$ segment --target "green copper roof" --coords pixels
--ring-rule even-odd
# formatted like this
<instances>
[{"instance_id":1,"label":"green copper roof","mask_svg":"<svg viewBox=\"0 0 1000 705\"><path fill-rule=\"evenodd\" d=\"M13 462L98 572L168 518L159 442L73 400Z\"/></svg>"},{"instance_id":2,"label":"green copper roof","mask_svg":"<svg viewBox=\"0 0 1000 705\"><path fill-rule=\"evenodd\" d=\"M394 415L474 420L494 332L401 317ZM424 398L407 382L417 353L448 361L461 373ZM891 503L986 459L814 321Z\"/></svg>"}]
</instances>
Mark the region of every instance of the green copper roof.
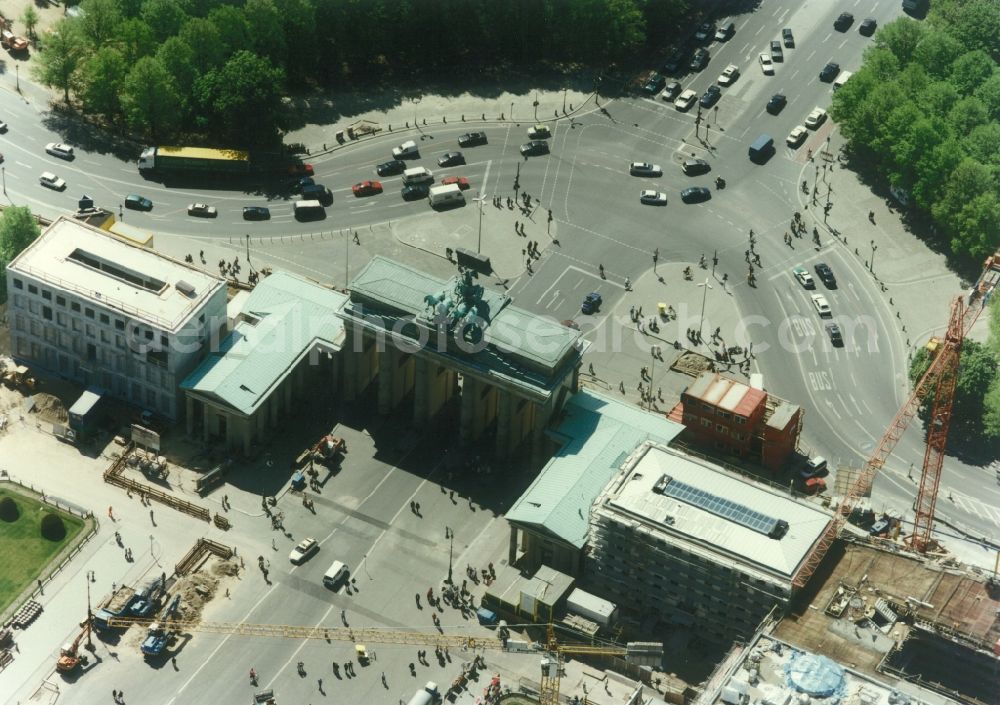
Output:
<instances>
[{"instance_id":1,"label":"green copper roof","mask_svg":"<svg viewBox=\"0 0 1000 705\"><path fill-rule=\"evenodd\" d=\"M506 515L508 521L540 529L578 548L583 548L587 537L590 509L595 499L630 454L644 442L650 440L667 444L683 430L683 426L667 420L662 414L645 412L630 404L590 390L582 390L567 402L561 424L552 435L566 442Z\"/></svg>"},{"instance_id":2,"label":"green copper roof","mask_svg":"<svg viewBox=\"0 0 1000 705\"><path fill-rule=\"evenodd\" d=\"M348 297L344 295L288 273L277 272L262 279L249 295L234 329L222 343L219 350L208 357L183 381L181 388L205 399L231 408L244 415L252 414L307 353L317 345L338 351L344 338L344 325L337 313Z\"/></svg>"}]
</instances>

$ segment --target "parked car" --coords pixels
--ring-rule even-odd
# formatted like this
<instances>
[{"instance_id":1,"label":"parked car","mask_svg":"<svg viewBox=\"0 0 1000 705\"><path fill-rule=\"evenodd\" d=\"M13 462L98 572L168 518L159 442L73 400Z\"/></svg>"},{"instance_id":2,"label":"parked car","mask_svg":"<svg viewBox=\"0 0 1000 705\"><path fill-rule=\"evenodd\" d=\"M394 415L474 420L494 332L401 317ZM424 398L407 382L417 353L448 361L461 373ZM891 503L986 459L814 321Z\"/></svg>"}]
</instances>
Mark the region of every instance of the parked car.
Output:
<instances>
[{"instance_id":1,"label":"parked car","mask_svg":"<svg viewBox=\"0 0 1000 705\"><path fill-rule=\"evenodd\" d=\"M667 83L660 96L662 100L669 102L675 100L677 96L681 93L682 87L680 83L676 81L672 81Z\"/></svg>"},{"instance_id":2,"label":"parked car","mask_svg":"<svg viewBox=\"0 0 1000 705\"><path fill-rule=\"evenodd\" d=\"M806 459L800 470L801 477L805 478L814 477L824 472L827 468L828 462L823 456L814 456ZM834 325L831 323L826 326Z\"/></svg>"},{"instance_id":3,"label":"parked car","mask_svg":"<svg viewBox=\"0 0 1000 705\"><path fill-rule=\"evenodd\" d=\"M302 563L310 557L319 551L320 546L317 540L313 538L305 538L294 547L289 555L289 559L292 564L298 565Z\"/></svg>"},{"instance_id":4,"label":"parked car","mask_svg":"<svg viewBox=\"0 0 1000 705\"><path fill-rule=\"evenodd\" d=\"M877 28L877 21L873 18L867 18L859 25L859 33L863 36L872 36L875 32Z\"/></svg>"},{"instance_id":5,"label":"parked car","mask_svg":"<svg viewBox=\"0 0 1000 705\"><path fill-rule=\"evenodd\" d=\"M815 283L812 277L804 267L797 267L793 269L793 275L798 282L807 290L814 289L815 287Z\"/></svg>"},{"instance_id":6,"label":"parked car","mask_svg":"<svg viewBox=\"0 0 1000 705\"><path fill-rule=\"evenodd\" d=\"M671 53L664 62L661 68L662 73L673 76L677 75L685 64L687 55L683 49L678 49Z\"/></svg>"},{"instance_id":7,"label":"parked car","mask_svg":"<svg viewBox=\"0 0 1000 705\"><path fill-rule=\"evenodd\" d=\"M301 193L302 189L307 186L311 186L315 184L313 177L300 177L292 180L289 184L289 189L290 193L295 194Z\"/></svg>"},{"instance_id":8,"label":"parked car","mask_svg":"<svg viewBox=\"0 0 1000 705\"><path fill-rule=\"evenodd\" d=\"M7 123L2 120L0 120L0 133L6 133L8 129L8 127Z\"/></svg>"},{"instance_id":9,"label":"parked car","mask_svg":"<svg viewBox=\"0 0 1000 705\"><path fill-rule=\"evenodd\" d=\"M695 53L688 67L693 71L700 71L706 67L710 59L710 54L708 50L700 47Z\"/></svg>"},{"instance_id":10,"label":"parked car","mask_svg":"<svg viewBox=\"0 0 1000 705\"><path fill-rule=\"evenodd\" d=\"M701 97L699 102L702 108L709 108L716 104L721 97L721 89L718 85L712 84Z\"/></svg>"},{"instance_id":11,"label":"parked car","mask_svg":"<svg viewBox=\"0 0 1000 705\"><path fill-rule=\"evenodd\" d=\"M600 307L603 301L601 295L596 292L592 292L586 295L581 305L581 312L585 314L590 314L596 312Z\"/></svg>"},{"instance_id":12,"label":"parked car","mask_svg":"<svg viewBox=\"0 0 1000 705\"><path fill-rule=\"evenodd\" d=\"M711 168L710 164L705 159L688 159L683 162L682 169L684 174L690 176L694 176L709 172Z\"/></svg>"},{"instance_id":13,"label":"parked car","mask_svg":"<svg viewBox=\"0 0 1000 705\"><path fill-rule=\"evenodd\" d=\"M438 158L437 162L439 167L447 167L465 164L465 160L463 154L460 152L448 152Z\"/></svg>"},{"instance_id":14,"label":"parked car","mask_svg":"<svg viewBox=\"0 0 1000 705\"><path fill-rule=\"evenodd\" d=\"M691 108L698 98L698 94L692 89L687 89L676 99L674 104L676 109L681 111L685 111Z\"/></svg>"},{"instance_id":15,"label":"parked car","mask_svg":"<svg viewBox=\"0 0 1000 705\"><path fill-rule=\"evenodd\" d=\"M805 126L812 129L816 129L823 124L827 117L827 112L823 109L819 107L815 107L805 119Z\"/></svg>"},{"instance_id":16,"label":"parked car","mask_svg":"<svg viewBox=\"0 0 1000 705\"><path fill-rule=\"evenodd\" d=\"M828 317L832 316L832 311L828 302L825 296L817 293L811 295L811 300L814 307L820 317Z\"/></svg>"},{"instance_id":17,"label":"parked car","mask_svg":"<svg viewBox=\"0 0 1000 705\"><path fill-rule=\"evenodd\" d=\"M532 140L546 139L550 137L551 133L549 127L543 124L536 124L527 130L528 137Z\"/></svg>"},{"instance_id":18,"label":"parked car","mask_svg":"<svg viewBox=\"0 0 1000 705\"><path fill-rule=\"evenodd\" d=\"M187 210L188 216L213 218L217 217L218 213L216 207L201 203L193 203L188 206Z\"/></svg>"},{"instance_id":19,"label":"parked car","mask_svg":"<svg viewBox=\"0 0 1000 705\"><path fill-rule=\"evenodd\" d=\"M391 160L377 165L376 171L379 176L389 176L401 174L407 167L406 162L399 160Z\"/></svg>"},{"instance_id":20,"label":"parked car","mask_svg":"<svg viewBox=\"0 0 1000 705\"><path fill-rule=\"evenodd\" d=\"M694 35L694 39L697 41L702 42L707 40L714 35L715 29L713 22L707 21L702 23Z\"/></svg>"},{"instance_id":21,"label":"parked car","mask_svg":"<svg viewBox=\"0 0 1000 705\"><path fill-rule=\"evenodd\" d=\"M727 41L735 34L735 23L730 21L721 23L715 34L715 40L720 41Z\"/></svg>"},{"instance_id":22,"label":"parked car","mask_svg":"<svg viewBox=\"0 0 1000 705\"><path fill-rule=\"evenodd\" d=\"M820 80L824 82L831 82L839 75L840 71L839 63L829 62L824 66L819 75Z\"/></svg>"},{"instance_id":23,"label":"parked car","mask_svg":"<svg viewBox=\"0 0 1000 705\"><path fill-rule=\"evenodd\" d=\"M442 185L449 185L454 184L459 186L460 190L466 190L470 188L470 183L467 177L449 176L442 179L440 183Z\"/></svg>"},{"instance_id":24,"label":"parked car","mask_svg":"<svg viewBox=\"0 0 1000 705\"><path fill-rule=\"evenodd\" d=\"M474 132L461 135L458 139L459 146L464 147L472 147L487 144L487 135L483 132Z\"/></svg>"},{"instance_id":25,"label":"parked car","mask_svg":"<svg viewBox=\"0 0 1000 705\"><path fill-rule=\"evenodd\" d=\"M705 201L711 199L711 193L709 189L705 187L689 187L681 190L681 197L683 202L688 203L696 203Z\"/></svg>"},{"instance_id":26,"label":"parked car","mask_svg":"<svg viewBox=\"0 0 1000 705\"><path fill-rule=\"evenodd\" d=\"M777 62L783 62L783 53L781 41L775 40L770 41L770 49L771 53L772 61Z\"/></svg>"},{"instance_id":27,"label":"parked car","mask_svg":"<svg viewBox=\"0 0 1000 705\"><path fill-rule=\"evenodd\" d=\"M836 288L836 280L831 268L825 263L821 262L816 264L814 267L814 271L816 272L820 279L828 288Z\"/></svg>"},{"instance_id":28,"label":"parked car","mask_svg":"<svg viewBox=\"0 0 1000 705\"><path fill-rule=\"evenodd\" d=\"M735 82L739 78L740 74L739 68L735 64L730 64L723 70L718 79L718 84L722 86L728 86Z\"/></svg>"},{"instance_id":29,"label":"parked car","mask_svg":"<svg viewBox=\"0 0 1000 705\"><path fill-rule=\"evenodd\" d=\"M802 144L808 133L807 129L803 125L798 125L793 128L786 139L786 143L789 147L796 148Z\"/></svg>"},{"instance_id":30,"label":"parked car","mask_svg":"<svg viewBox=\"0 0 1000 705\"><path fill-rule=\"evenodd\" d=\"M834 29L843 32L847 30L853 23L854 19L852 14L847 12L842 12L836 19L834 22Z\"/></svg>"},{"instance_id":31,"label":"parked car","mask_svg":"<svg viewBox=\"0 0 1000 705\"><path fill-rule=\"evenodd\" d=\"M427 198L429 193L429 186L426 184L408 184L401 189L401 195L404 200L409 201Z\"/></svg>"},{"instance_id":32,"label":"parked car","mask_svg":"<svg viewBox=\"0 0 1000 705\"><path fill-rule=\"evenodd\" d=\"M787 103L786 95L778 93L773 95L766 105L767 112L773 115L776 115L781 112Z\"/></svg>"},{"instance_id":33,"label":"parked car","mask_svg":"<svg viewBox=\"0 0 1000 705\"><path fill-rule=\"evenodd\" d=\"M629 166L629 173L634 176L652 176L657 177L662 175L662 169L659 165L643 162L631 162Z\"/></svg>"},{"instance_id":34,"label":"parked car","mask_svg":"<svg viewBox=\"0 0 1000 705\"><path fill-rule=\"evenodd\" d=\"M661 192L653 190L642 190L640 194L640 202L649 205L667 205L667 196Z\"/></svg>"},{"instance_id":35,"label":"parked car","mask_svg":"<svg viewBox=\"0 0 1000 705\"><path fill-rule=\"evenodd\" d=\"M785 48L795 48L795 42L792 30L789 28L784 28L782 31L782 37Z\"/></svg>"},{"instance_id":36,"label":"parked car","mask_svg":"<svg viewBox=\"0 0 1000 705\"><path fill-rule=\"evenodd\" d=\"M549 147L547 142L543 140L532 140L520 146L520 153L524 156L531 156L547 154L549 151Z\"/></svg>"},{"instance_id":37,"label":"parked car","mask_svg":"<svg viewBox=\"0 0 1000 705\"><path fill-rule=\"evenodd\" d=\"M243 209L243 219L252 221L257 220L266 220L270 219L270 213L268 207L258 206L245 206Z\"/></svg>"},{"instance_id":38,"label":"parked car","mask_svg":"<svg viewBox=\"0 0 1000 705\"><path fill-rule=\"evenodd\" d=\"M125 207L133 210L150 211L153 207L153 202L149 199L138 194L130 194L125 198L124 203Z\"/></svg>"},{"instance_id":39,"label":"parked car","mask_svg":"<svg viewBox=\"0 0 1000 705\"><path fill-rule=\"evenodd\" d=\"M648 95L656 95L661 90L662 90L666 82L665 78L659 74L654 72L645 83L642 88L642 92Z\"/></svg>"},{"instance_id":40,"label":"parked car","mask_svg":"<svg viewBox=\"0 0 1000 705\"><path fill-rule=\"evenodd\" d=\"M39 181L41 185L54 190L61 191L66 188L66 182L51 172L43 172L40 176Z\"/></svg>"},{"instance_id":41,"label":"parked car","mask_svg":"<svg viewBox=\"0 0 1000 705\"><path fill-rule=\"evenodd\" d=\"M759 53L759 61L763 75L774 75L774 69L770 53Z\"/></svg>"},{"instance_id":42,"label":"parked car","mask_svg":"<svg viewBox=\"0 0 1000 705\"><path fill-rule=\"evenodd\" d=\"M301 163L299 164L292 164L287 167L287 174L295 176L314 176L314 169L312 164L307 164Z\"/></svg>"},{"instance_id":43,"label":"parked car","mask_svg":"<svg viewBox=\"0 0 1000 705\"><path fill-rule=\"evenodd\" d=\"M375 195L383 192L383 188L381 182L378 181L366 180L353 185L351 190L356 197L361 197Z\"/></svg>"},{"instance_id":44,"label":"parked car","mask_svg":"<svg viewBox=\"0 0 1000 705\"><path fill-rule=\"evenodd\" d=\"M48 143L45 148L45 151L49 154L61 158L69 160L74 159L74 151L71 146L61 143Z\"/></svg>"}]
</instances>

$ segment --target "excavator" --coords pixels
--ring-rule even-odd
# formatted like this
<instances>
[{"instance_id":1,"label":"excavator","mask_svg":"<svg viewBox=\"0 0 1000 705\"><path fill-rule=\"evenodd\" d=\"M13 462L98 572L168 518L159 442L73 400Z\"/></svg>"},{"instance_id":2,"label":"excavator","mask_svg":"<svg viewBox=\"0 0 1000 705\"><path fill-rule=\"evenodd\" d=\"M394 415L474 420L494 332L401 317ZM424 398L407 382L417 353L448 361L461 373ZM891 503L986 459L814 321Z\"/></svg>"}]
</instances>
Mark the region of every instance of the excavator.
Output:
<instances>
[{"instance_id":1,"label":"excavator","mask_svg":"<svg viewBox=\"0 0 1000 705\"><path fill-rule=\"evenodd\" d=\"M89 619L82 624L82 630L75 640L71 643L64 644L60 650L60 654L56 664L57 671L63 673L68 673L73 671L81 665L86 666L88 661L86 654L80 653L80 643L89 636L91 627Z\"/></svg>"}]
</instances>

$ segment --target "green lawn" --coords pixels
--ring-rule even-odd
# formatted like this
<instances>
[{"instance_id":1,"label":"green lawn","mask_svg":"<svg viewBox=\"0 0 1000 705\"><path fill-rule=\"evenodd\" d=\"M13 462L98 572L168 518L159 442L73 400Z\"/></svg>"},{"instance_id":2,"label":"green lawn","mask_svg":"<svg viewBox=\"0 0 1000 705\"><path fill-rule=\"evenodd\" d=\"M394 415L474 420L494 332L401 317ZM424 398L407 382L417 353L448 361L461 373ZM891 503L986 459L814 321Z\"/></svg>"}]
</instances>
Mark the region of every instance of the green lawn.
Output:
<instances>
[{"instance_id":1,"label":"green lawn","mask_svg":"<svg viewBox=\"0 0 1000 705\"><path fill-rule=\"evenodd\" d=\"M18 519L10 523L0 518L0 614L21 594L28 585L33 583L46 572L46 566L64 547L72 542L84 526L84 520L41 503L32 496L21 494L7 487L0 487L0 497L11 496L17 504L20 512ZM39 524L44 513L57 513L62 517L67 534L62 541L55 542L42 538Z\"/></svg>"}]
</instances>

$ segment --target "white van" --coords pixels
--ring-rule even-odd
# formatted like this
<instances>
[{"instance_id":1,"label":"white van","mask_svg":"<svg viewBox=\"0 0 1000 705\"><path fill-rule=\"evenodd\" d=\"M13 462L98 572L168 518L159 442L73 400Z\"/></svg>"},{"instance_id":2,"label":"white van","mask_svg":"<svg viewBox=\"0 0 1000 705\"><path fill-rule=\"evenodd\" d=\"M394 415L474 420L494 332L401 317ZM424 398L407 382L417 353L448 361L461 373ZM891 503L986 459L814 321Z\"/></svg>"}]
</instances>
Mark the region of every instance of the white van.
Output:
<instances>
[{"instance_id":1,"label":"white van","mask_svg":"<svg viewBox=\"0 0 1000 705\"><path fill-rule=\"evenodd\" d=\"M293 203L293 212L296 219L301 220L305 220L324 217L325 210L321 202L317 200L298 200Z\"/></svg>"},{"instance_id":2,"label":"white van","mask_svg":"<svg viewBox=\"0 0 1000 705\"><path fill-rule=\"evenodd\" d=\"M414 167L404 171L403 174L402 180L404 184L415 184L431 182L434 180L433 172L424 167Z\"/></svg>"},{"instance_id":3,"label":"white van","mask_svg":"<svg viewBox=\"0 0 1000 705\"><path fill-rule=\"evenodd\" d=\"M396 159L402 159L419 156L419 148L415 141L410 140L405 142L404 142L392 150L393 157Z\"/></svg>"},{"instance_id":4,"label":"white van","mask_svg":"<svg viewBox=\"0 0 1000 705\"><path fill-rule=\"evenodd\" d=\"M335 589L338 585L347 580L349 572L347 567L342 561L334 561L323 577L323 583L327 588Z\"/></svg>"},{"instance_id":5,"label":"white van","mask_svg":"<svg viewBox=\"0 0 1000 705\"><path fill-rule=\"evenodd\" d=\"M457 184L447 184L430 188L428 196L431 207L457 204L464 204L465 201L463 192Z\"/></svg>"},{"instance_id":6,"label":"white van","mask_svg":"<svg viewBox=\"0 0 1000 705\"><path fill-rule=\"evenodd\" d=\"M836 90L843 86L850 78L854 74L850 71L845 71L847 70L841 72L833 82L832 85L833 90Z\"/></svg>"}]
</instances>

